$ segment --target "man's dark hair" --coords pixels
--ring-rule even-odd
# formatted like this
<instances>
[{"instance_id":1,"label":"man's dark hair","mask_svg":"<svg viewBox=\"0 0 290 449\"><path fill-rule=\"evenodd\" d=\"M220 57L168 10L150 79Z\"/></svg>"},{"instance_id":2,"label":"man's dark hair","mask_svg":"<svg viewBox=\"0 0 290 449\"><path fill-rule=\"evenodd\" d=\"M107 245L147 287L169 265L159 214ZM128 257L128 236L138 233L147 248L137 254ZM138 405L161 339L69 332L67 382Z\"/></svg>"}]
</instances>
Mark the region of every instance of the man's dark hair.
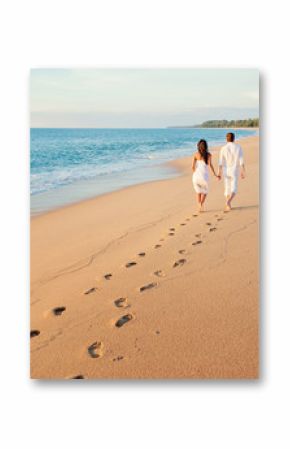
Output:
<instances>
[{"instance_id":1,"label":"man's dark hair","mask_svg":"<svg viewBox=\"0 0 290 449\"><path fill-rule=\"evenodd\" d=\"M228 142L234 142L235 138L235 134L231 132L227 133L226 137Z\"/></svg>"}]
</instances>

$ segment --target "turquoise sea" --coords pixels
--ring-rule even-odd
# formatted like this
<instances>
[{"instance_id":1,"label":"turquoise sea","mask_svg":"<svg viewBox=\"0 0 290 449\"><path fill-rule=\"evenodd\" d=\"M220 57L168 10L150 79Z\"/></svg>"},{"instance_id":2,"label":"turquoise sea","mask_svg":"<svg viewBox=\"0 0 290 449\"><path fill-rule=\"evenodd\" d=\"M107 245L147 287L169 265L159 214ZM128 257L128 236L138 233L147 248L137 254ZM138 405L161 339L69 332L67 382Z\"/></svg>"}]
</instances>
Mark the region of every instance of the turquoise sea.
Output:
<instances>
[{"instance_id":1,"label":"turquoise sea","mask_svg":"<svg viewBox=\"0 0 290 449\"><path fill-rule=\"evenodd\" d=\"M165 165L167 161L190 155L196 150L196 144L201 137L207 140L210 147L221 144L225 141L225 134L230 130L220 129L175 128L167 129L70 129L32 128L30 134L30 163L31 209L32 214L41 213L51 209L135 184L176 176L176 170ZM257 134L256 130L234 130L237 139Z\"/></svg>"}]
</instances>

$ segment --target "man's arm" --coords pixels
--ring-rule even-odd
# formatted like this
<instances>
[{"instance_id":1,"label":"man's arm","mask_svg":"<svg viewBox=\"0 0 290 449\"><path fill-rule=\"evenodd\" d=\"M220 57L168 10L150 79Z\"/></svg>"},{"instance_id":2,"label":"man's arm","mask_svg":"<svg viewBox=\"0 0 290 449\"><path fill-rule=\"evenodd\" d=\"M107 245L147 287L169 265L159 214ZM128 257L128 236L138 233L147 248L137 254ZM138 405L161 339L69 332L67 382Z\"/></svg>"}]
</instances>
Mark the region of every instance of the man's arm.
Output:
<instances>
[{"instance_id":1,"label":"man's arm","mask_svg":"<svg viewBox=\"0 0 290 449\"><path fill-rule=\"evenodd\" d=\"M240 146L239 155L239 162L241 170L241 178L244 179L246 174L245 166L244 161L243 152L241 147Z\"/></svg>"},{"instance_id":2,"label":"man's arm","mask_svg":"<svg viewBox=\"0 0 290 449\"><path fill-rule=\"evenodd\" d=\"M219 155L218 170L217 176L221 179L222 175L223 158L223 147L220 151Z\"/></svg>"}]
</instances>

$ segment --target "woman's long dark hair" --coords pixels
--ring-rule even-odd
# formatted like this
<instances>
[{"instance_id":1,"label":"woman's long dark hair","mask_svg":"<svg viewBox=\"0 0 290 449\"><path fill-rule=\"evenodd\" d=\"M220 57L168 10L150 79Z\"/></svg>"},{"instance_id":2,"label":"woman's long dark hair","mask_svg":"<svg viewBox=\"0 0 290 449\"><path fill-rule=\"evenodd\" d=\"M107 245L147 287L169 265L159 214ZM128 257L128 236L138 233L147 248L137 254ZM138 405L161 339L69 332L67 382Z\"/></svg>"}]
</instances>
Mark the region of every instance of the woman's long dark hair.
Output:
<instances>
[{"instance_id":1,"label":"woman's long dark hair","mask_svg":"<svg viewBox=\"0 0 290 449\"><path fill-rule=\"evenodd\" d=\"M210 153L208 151L208 145L206 140L202 139L197 143L197 145L198 151L201 157L204 161L207 165L208 163L208 158Z\"/></svg>"}]
</instances>

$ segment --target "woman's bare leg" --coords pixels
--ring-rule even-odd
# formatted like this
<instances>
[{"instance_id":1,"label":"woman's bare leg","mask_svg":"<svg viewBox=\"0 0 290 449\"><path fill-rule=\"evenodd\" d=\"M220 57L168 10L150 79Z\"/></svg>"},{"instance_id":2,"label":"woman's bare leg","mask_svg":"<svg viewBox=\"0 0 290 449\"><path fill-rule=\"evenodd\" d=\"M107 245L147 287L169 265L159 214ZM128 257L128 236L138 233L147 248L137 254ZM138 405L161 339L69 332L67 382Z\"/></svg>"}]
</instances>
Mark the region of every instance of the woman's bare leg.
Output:
<instances>
[{"instance_id":1,"label":"woman's bare leg","mask_svg":"<svg viewBox=\"0 0 290 449\"><path fill-rule=\"evenodd\" d=\"M201 209L201 194L198 193L196 197L197 201L197 211L200 211Z\"/></svg>"},{"instance_id":2,"label":"woman's bare leg","mask_svg":"<svg viewBox=\"0 0 290 449\"><path fill-rule=\"evenodd\" d=\"M201 210L203 210L203 208L207 195L208 194L201 194Z\"/></svg>"}]
</instances>

